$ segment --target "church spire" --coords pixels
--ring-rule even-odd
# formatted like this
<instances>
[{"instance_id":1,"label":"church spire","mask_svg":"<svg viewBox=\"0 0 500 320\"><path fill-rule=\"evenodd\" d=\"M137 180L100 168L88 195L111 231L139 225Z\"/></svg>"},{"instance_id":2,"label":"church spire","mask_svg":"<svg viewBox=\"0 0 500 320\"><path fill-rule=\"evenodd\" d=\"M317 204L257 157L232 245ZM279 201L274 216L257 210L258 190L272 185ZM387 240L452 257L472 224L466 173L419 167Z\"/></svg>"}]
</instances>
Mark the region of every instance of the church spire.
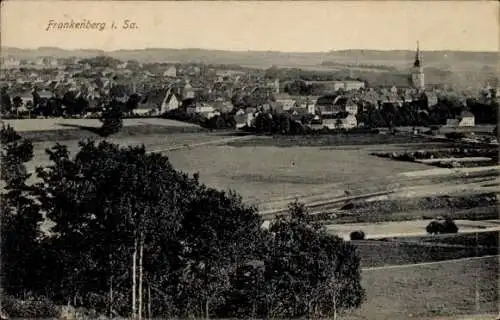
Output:
<instances>
[{"instance_id":1,"label":"church spire","mask_svg":"<svg viewBox=\"0 0 500 320\"><path fill-rule=\"evenodd\" d=\"M419 41L417 41L417 48L415 57L414 66L415 67L421 67L421 61L419 45Z\"/></svg>"}]
</instances>

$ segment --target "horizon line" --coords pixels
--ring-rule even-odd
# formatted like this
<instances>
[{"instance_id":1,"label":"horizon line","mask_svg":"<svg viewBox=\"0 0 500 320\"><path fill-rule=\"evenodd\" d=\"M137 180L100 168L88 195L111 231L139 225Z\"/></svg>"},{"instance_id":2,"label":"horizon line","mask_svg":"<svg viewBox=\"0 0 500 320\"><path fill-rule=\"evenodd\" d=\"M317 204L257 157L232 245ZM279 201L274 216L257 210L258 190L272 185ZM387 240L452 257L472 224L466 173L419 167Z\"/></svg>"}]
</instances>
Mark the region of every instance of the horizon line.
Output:
<instances>
[{"instance_id":1,"label":"horizon line","mask_svg":"<svg viewBox=\"0 0 500 320\"><path fill-rule=\"evenodd\" d=\"M352 51L364 51L387 52L395 52L399 51L408 52L415 52L417 49L380 49L358 48L351 48L333 49L326 51L293 51L271 50L245 49L220 49L214 48L192 47L177 48L171 47L153 47L131 48L100 49L98 48L67 48L55 46L22 47L12 46L1 46L0 51L11 49L26 50L33 50L33 51L50 48L66 51L99 51L109 53L120 51L134 51L157 50L188 50L211 51L220 51L240 53L250 52L263 53L281 53L304 54L325 54L333 52ZM482 50L474 51L470 50L448 49L433 49L427 50L420 48L420 52L453 52L476 53L498 53L498 50L487 51L489 50Z\"/></svg>"}]
</instances>

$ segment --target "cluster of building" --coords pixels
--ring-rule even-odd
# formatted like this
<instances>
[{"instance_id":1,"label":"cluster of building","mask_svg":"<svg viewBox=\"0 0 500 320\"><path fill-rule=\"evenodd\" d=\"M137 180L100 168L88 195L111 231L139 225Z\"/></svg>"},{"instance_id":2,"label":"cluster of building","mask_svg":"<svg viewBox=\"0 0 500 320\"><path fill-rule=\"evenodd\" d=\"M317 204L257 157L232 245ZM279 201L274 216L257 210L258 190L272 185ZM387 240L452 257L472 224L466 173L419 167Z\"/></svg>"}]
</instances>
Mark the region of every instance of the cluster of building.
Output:
<instances>
[{"instance_id":1,"label":"cluster of building","mask_svg":"<svg viewBox=\"0 0 500 320\"><path fill-rule=\"evenodd\" d=\"M358 126L356 114L369 108L381 108L386 104L392 104L399 107L414 101L425 101L426 108L431 108L437 104L440 92L436 90L429 91L425 89L425 79L420 50L418 44L415 59L410 72L411 83L407 88L385 87L366 87L366 82L353 80L345 81L305 81L306 85L320 84L324 89L323 96L310 96L291 95L285 92L287 82L276 79L267 79L262 70L220 68L201 65L159 64L142 64L135 61L119 62L113 66L105 65L91 65L91 60L67 59L57 59L50 57L38 58L32 61L22 61L11 57L2 60L4 71L0 77L0 84L12 97L19 96L23 103L21 110L25 109L32 103L34 90L43 99L61 99L69 93L73 98L83 97L88 103L87 114L101 108L110 98L126 103L132 95L138 96L138 103L132 112L137 115L159 115L175 111L183 112L188 115L196 115L209 118L225 113L234 114L238 127L251 126L258 113L271 110L275 113L287 112L294 119L309 118L311 123L319 123L330 128L353 128ZM460 118L449 120L448 125L474 125L470 112L464 111Z\"/></svg>"}]
</instances>

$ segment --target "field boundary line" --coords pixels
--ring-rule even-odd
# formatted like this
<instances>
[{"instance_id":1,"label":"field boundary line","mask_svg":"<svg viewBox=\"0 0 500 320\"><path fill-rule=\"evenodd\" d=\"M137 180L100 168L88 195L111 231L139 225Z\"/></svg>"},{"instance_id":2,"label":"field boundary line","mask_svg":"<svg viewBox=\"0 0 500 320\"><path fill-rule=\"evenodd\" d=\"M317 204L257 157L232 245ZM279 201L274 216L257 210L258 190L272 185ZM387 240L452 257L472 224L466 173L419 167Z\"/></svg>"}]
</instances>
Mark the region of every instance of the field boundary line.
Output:
<instances>
[{"instance_id":1,"label":"field boundary line","mask_svg":"<svg viewBox=\"0 0 500 320\"><path fill-rule=\"evenodd\" d=\"M409 232L405 233L401 233L383 234L368 235L365 240L378 240L386 238L392 238L399 239L397 238L416 237L425 237L430 235L424 232ZM474 229L469 229L455 233L454 235L458 235L471 234L479 233L494 232L500 231L500 227L494 226L495 227L490 227ZM410 220L408 221L400 221L402 222L423 221L427 220ZM336 226L333 224L329 224L329 226ZM395 241L401 241L400 239Z\"/></svg>"},{"instance_id":2,"label":"field boundary line","mask_svg":"<svg viewBox=\"0 0 500 320\"><path fill-rule=\"evenodd\" d=\"M491 258L495 257L499 257L500 259L500 254L496 254L498 255L487 255L479 257L470 257L466 258L452 259L440 261L427 262L412 264L393 265L376 267L369 267L361 268L362 271L370 271L385 270L396 269L401 268L401 269L414 267L434 265L450 263L456 263L466 261L478 260Z\"/></svg>"},{"instance_id":3,"label":"field boundary line","mask_svg":"<svg viewBox=\"0 0 500 320\"><path fill-rule=\"evenodd\" d=\"M385 191L382 191L363 194L353 196L341 197L333 197L329 200L324 200L308 203L306 205L309 209L320 206L332 204L340 203L352 200L356 200L373 197L387 195L394 193L394 190L389 190ZM262 216L267 216L279 214L287 211L286 207L281 209L272 209L259 212Z\"/></svg>"},{"instance_id":4,"label":"field boundary line","mask_svg":"<svg viewBox=\"0 0 500 320\"><path fill-rule=\"evenodd\" d=\"M235 137L220 139L209 141L197 143L190 144L178 145L162 149L147 151L147 153L156 153L168 151L173 151L185 149L190 149L190 148L202 146L214 144L225 143L234 141L239 140L248 139L252 136L238 136L240 137Z\"/></svg>"}]
</instances>

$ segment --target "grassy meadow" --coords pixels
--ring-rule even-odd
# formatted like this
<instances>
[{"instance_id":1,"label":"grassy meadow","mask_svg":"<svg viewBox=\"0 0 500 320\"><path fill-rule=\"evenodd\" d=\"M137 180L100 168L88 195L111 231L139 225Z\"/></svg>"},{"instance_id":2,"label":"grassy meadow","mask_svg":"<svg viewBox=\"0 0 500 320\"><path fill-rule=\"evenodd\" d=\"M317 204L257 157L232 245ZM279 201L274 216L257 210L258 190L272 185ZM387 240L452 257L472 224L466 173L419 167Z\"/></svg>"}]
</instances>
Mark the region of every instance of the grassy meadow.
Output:
<instances>
[{"instance_id":1,"label":"grassy meadow","mask_svg":"<svg viewBox=\"0 0 500 320\"><path fill-rule=\"evenodd\" d=\"M48 118L46 119L5 119L1 120L1 123L13 126L16 131L21 132L26 132L37 131L41 132L46 131L91 128L99 128L102 124L99 119L83 119L61 118ZM153 125L172 127L199 127L193 124L168 119L150 118L132 118L130 119L124 119L123 124L124 127L133 127Z\"/></svg>"},{"instance_id":2,"label":"grassy meadow","mask_svg":"<svg viewBox=\"0 0 500 320\"><path fill-rule=\"evenodd\" d=\"M356 245L361 261L362 268L367 268L387 266L412 264L450 260L451 259L458 259L472 257L476 257L499 254L499 250L498 246L453 245L436 242L432 243L424 241L414 242L401 241L398 237L394 240L385 241L381 240L367 240L351 241Z\"/></svg>"},{"instance_id":3,"label":"grassy meadow","mask_svg":"<svg viewBox=\"0 0 500 320\"><path fill-rule=\"evenodd\" d=\"M437 319L442 316L447 316L451 319L457 319L462 315L485 314L493 314L495 315L484 319L494 319L499 311L498 301L499 297L498 275L499 269L499 257L484 257L483 258L458 261L444 261L440 263L428 265L406 266L384 269L364 270L362 274L362 284L367 291L367 298L361 308L340 318L344 320L378 320Z\"/></svg>"},{"instance_id":4,"label":"grassy meadow","mask_svg":"<svg viewBox=\"0 0 500 320\"><path fill-rule=\"evenodd\" d=\"M99 129L103 123L96 119L55 119L34 119L12 120L2 120L3 123L10 125L25 138L35 142L42 142L46 141L53 142L58 142L76 140L91 138L95 139L100 138L99 133ZM125 119L122 130L112 136L112 139L128 139L136 137L144 137L154 135L167 135L189 133L198 133L207 132L207 130L195 125L172 120L162 119L145 118L143 119Z\"/></svg>"},{"instance_id":5,"label":"grassy meadow","mask_svg":"<svg viewBox=\"0 0 500 320\"><path fill-rule=\"evenodd\" d=\"M477 246L494 247L499 248L500 232L498 231L493 232L483 232L463 234L459 234L451 235L447 234L430 237L423 237L405 238L405 241L415 241L427 243L440 245L441 244L452 245L473 246L473 247ZM402 240L401 238L398 240Z\"/></svg>"},{"instance_id":6,"label":"grassy meadow","mask_svg":"<svg viewBox=\"0 0 500 320\"><path fill-rule=\"evenodd\" d=\"M394 144L419 143L432 142L433 140L429 138L417 137L406 135L377 134L361 133L353 133L349 134L333 134L315 135L317 134L305 135L274 136L258 137L241 141L233 142L228 145L238 147L260 146L289 147L299 147L303 146L310 147L349 146L362 146L373 145Z\"/></svg>"},{"instance_id":7,"label":"grassy meadow","mask_svg":"<svg viewBox=\"0 0 500 320\"><path fill-rule=\"evenodd\" d=\"M302 198L320 193L327 198L336 196L355 186L362 188L374 185L383 187L392 181L392 175L405 171L424 170L427 166L420 164L391 162L371 156L363 150L325 150L315 147L295 147L285 148L248 146L244 147L217 146L172 152L167 154L176 168L190 172L199 172L201 180L210 185L225 189L233 189L241 193L244 198L254 203L269 202L290 202L296 197Z\"/></svg>"}]
</instances>

